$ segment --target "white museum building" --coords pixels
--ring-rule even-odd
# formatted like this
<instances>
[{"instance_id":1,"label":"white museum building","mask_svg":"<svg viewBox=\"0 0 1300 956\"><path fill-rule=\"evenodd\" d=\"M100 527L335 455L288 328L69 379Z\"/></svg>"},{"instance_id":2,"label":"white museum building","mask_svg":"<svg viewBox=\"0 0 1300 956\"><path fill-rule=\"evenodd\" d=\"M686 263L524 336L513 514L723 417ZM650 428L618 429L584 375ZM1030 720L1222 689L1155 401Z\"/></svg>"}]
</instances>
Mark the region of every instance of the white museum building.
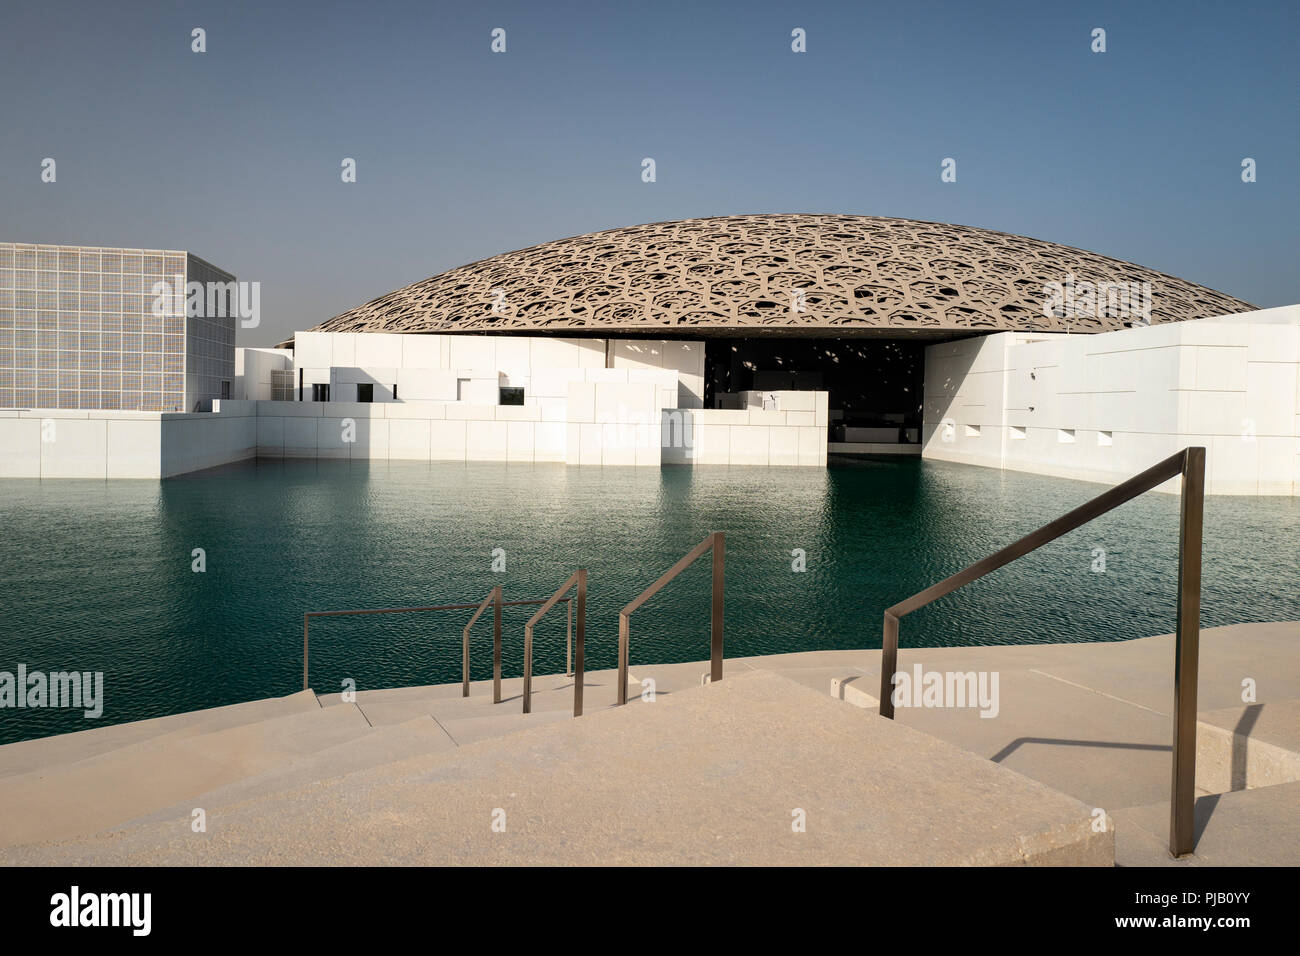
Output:
<instances>
[{"instance_id":1,"label":"white museum building","mask_svg":"<svg viewBox=\"0 0 1300 956\"><path fill-rule=\"evenodd\" d=\"M575 466L824 467L838 455L902 455L1114 484L1191 444L1206 447L1208 494L1300 495L1300 305L1264 309L1141 267L1054 244L965 227L851 216L748 216L651 224L549 243L453 269L345 312L274 347L235 347L232 320L153 317L146 304L150 281L170 270L235 279L187 252L0 244L0 478L160 479L250 459L302 458ZM1095 308L1077 315L1044 309L1044 290L1066 273L1104 287L1111 278L1141 291L1138 314Z\"/></svg>"}]
</instances>

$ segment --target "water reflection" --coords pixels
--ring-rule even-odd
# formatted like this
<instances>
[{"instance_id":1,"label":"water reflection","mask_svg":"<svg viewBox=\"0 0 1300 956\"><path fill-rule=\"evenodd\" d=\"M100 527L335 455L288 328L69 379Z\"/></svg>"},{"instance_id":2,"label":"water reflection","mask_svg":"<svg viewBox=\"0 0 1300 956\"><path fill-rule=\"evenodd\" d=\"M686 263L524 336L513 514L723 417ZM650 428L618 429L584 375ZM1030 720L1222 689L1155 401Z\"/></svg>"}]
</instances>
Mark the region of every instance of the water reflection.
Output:
<instances>
[{"instance_id":1,"label":"water reflection","mask_svg":"<svg viewBox=\"0 0 1300 956\"><path fill-rule=\"evenodd\" d=\"M163 482L4 482L0 544L0 666L105 671L107 723L295 691L300 681L302 612L309 610L475 601L500 582L510 598L547 597L580 563L589 569L588 668L615 664L618 609L711 530L727 532L727 653L731 656L809 649L879 646L881 610L1056 517L1101 490L1101 486L943 463L887 460L834 462L829 469L571 468L555 465L259 461ZM1148 494L907 619L903 646L1127 639L1172 629L1178 498ZM1295 582L1300 506L1294 498L1207 498L1204 624L1300 618ZM320 692L335 690L349 677L361 688L459 679L459 631L469 614L337 619L313 624L312 685ZM638 612L632 662L703 659L708 647L708 562L700 562ZM0 741L86 728L86 722L65 712L0 710ZM563 666L564 615L538 627L537 672ZM506 671L518 673L526 609L507 610ZM474 677L489 676L490 628L476 635ZM506 574L490 570L495 547L505 551ZM195 547L206 552L206 572L190 570ZM1092 571L1097 548L1106 551L1106 573ZM806 553L806 571L792 570L795 548Z\"/></svg>"}]
</instances>

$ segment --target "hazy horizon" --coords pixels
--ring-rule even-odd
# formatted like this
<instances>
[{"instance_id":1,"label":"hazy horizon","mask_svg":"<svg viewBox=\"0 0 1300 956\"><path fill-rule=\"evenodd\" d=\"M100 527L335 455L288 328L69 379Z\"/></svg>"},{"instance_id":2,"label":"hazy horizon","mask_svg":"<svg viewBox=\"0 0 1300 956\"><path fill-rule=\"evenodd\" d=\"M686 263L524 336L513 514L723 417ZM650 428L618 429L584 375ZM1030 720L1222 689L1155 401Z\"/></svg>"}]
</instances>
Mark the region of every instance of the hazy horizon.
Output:
<instances>
[{"instance_id":1,"label":"hazy horizon","mask_svg":"<svg viewBox=\"0 0 1300 956\"><path fill-rule=\"evenodd\" d=\"M58 1L11 9L0 45L0 241L185 249L262 287L262 325L240 333L239 345L267 345L387 292L468 262L558 238L647 222L748 213L807 212L886 216L953 223L1030 236L1137 263L1266 307L1300 302L1295 253L1300 235L1300 197L1296 188L1298 61L1294 50L1300 11L1282 2L1252 8L1092 3L1045 9L1029 3L907 5L876 10L825 3L661 4L648 8L576 3L552 10L526 4L321 3L299 11L250 3L180 3L161 9L139 0L109 6ZM940 182L940 162L957 161L957 182ZM357 160L357 182L341 182L343 159ZM1106 30L1106 53L1091 52L1093 28ZM793 29L806 30L807 53L791 51ZM41 182L44 158L57 160L57 181ZM206 30L206 53L190 50L195 27ZM506 30L506 52L492 53L492 30ZM656 160L656 182L641 181L644 157ZM1257 162L1257 182L1241 181L1246 156Z\"/></svg>"}]
</instances>

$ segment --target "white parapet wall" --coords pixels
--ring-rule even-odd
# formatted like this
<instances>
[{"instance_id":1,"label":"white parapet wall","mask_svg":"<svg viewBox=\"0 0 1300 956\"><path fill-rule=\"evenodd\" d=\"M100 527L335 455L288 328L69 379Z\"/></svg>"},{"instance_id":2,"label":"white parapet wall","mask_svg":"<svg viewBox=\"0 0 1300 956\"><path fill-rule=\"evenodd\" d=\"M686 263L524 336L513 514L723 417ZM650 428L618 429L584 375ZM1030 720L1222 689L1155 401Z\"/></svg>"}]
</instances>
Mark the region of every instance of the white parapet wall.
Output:
<instances>
[{"instance_id":1,"label":"white parapet wall","mask_svg":"<svg viewBox=\"0 0 1300 956\"><path fill-rule=\"evenodd\" d=\"M1108 483L1118 482L1189 445L1206 447L1208 494L1300 495L1300 305L1219 318L1157 325L1093 335L1002 333L932 346L926 350L922 457ZM1177 491L1177 480L1162 485L1160 490Z\"/></svg>"},{"instance_id":2,"label":"white parapet wall","mask_svg":"<svg viewBox=\"0 0 1300 956\"><path fill-rule=\"evenodd\" d=\"M231 395L233 400L270 400L275 399L273 373L280 372L290 373L293 365L293 351L288 349L256 348L235 348L235 375Z\"/></svg>"},{"instance_id":3,"label":"white parapet wall","mask_svg":"<svg viewBox=\"0 0 1300 956\"><path fill-rule=\"evenodd\" d=\"M0 410L0 478L77 479L158 479L254 457L256 450L256 403L223 401L221 412L183 413L160 413L96 410Z\"/></svg>"},{"instance_id":4,"label":"white parapet wall","mask_svg":"<svg viewBox=\"0 0 1300 956\"><path fill-rule=\"evenodd\" d=\"M568 380L583 381L581 373L574 379L572 370L600 369L675 373L675 392L666 407L701 407L704 388L704 342L649 339L564 338L549 336L453 335L446 334L298 332L292 358L295 386L301 381L306 398L311 398L312 385L329 385L332 401L355 401L358 385L372 385L374 401L466 401L495 404L498 387L524 389L525 404L564 402Z\"/></svg>"},{"instance_id":5,"label":"white parapet wall","mask_svg":"<svg viewBox=\"0 0 1300 956\"><path fill-rule=\"evenodd\" d=\"M661 464L660 418L662 410L677 402L678 382L674 372L648 368L588 370L587 382L569 382L567 398L566 450L565 461L571 465L622 465L657 466Z\"/></svg>"},{"instance_id":6,"label":"white parapet wall","mask_svg":"<svg viewBox=\"0 0 1300 956\"><path fill-rule=\"evenodd\" d=\"M794 466L825 466L827 458L828 391L778 391L765 393L772 397L769 408L752 405L735 409L675 409L662 412L663 462L670 464Z\"/></svg>"},{"instance_id":7,"label":"white parapet wall","mask_svg":"<svg viewBox=\"0 0 1300 956\"><path fill-rule=\"evenodd\" d=\"M540 408L464 403L414 402L378 403L328 402L257 402L256 449L260 458L311 458L375 460L565 462L565 421L541 421Z\"/></svg>"},{"instance_id":8,"label":"white parapet wall","mask_svg":"<svg viewBox=\"0 0 1300 956\"><path fill-rule=\"evenodd\" d=\"M312 385L329 385L329 400L221 399L204 413L145 413L106 411L0 410L0 477L161 479L251 458L557 463L584 466L658 466L663 463L824 466L826 462L827 392L765 392L763 401L735 411L702 409L703 348L691 342L411 335L299 333L295 358L306 398ZM239 393L262 396L272 388L274 373L286 370L290 359L284 350L241 350Z\"/></svg>"}]
</instances>

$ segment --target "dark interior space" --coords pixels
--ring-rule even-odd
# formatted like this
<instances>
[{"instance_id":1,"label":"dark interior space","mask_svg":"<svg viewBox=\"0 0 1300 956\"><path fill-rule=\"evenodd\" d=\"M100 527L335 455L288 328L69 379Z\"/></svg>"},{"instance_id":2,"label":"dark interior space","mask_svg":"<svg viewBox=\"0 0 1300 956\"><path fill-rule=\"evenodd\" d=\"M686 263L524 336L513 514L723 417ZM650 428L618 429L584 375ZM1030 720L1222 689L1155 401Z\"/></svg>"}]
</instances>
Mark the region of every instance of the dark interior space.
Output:
<instances>
[{"instance_id":1,"label":"dark interior space","mask_svg":"<svg viewBox=\"0 0 1300 956\"><path fill-rule=\"evenodd\" d=\"M829 391L831 441L838 441L841 427L900 427L900 441L909 440L908 429L921 429L925 343L871 338L763 338L715 338L706 342L705 406L716 407L719 394L755 390L822 389Z\"/></svg>"}]
</instances>

